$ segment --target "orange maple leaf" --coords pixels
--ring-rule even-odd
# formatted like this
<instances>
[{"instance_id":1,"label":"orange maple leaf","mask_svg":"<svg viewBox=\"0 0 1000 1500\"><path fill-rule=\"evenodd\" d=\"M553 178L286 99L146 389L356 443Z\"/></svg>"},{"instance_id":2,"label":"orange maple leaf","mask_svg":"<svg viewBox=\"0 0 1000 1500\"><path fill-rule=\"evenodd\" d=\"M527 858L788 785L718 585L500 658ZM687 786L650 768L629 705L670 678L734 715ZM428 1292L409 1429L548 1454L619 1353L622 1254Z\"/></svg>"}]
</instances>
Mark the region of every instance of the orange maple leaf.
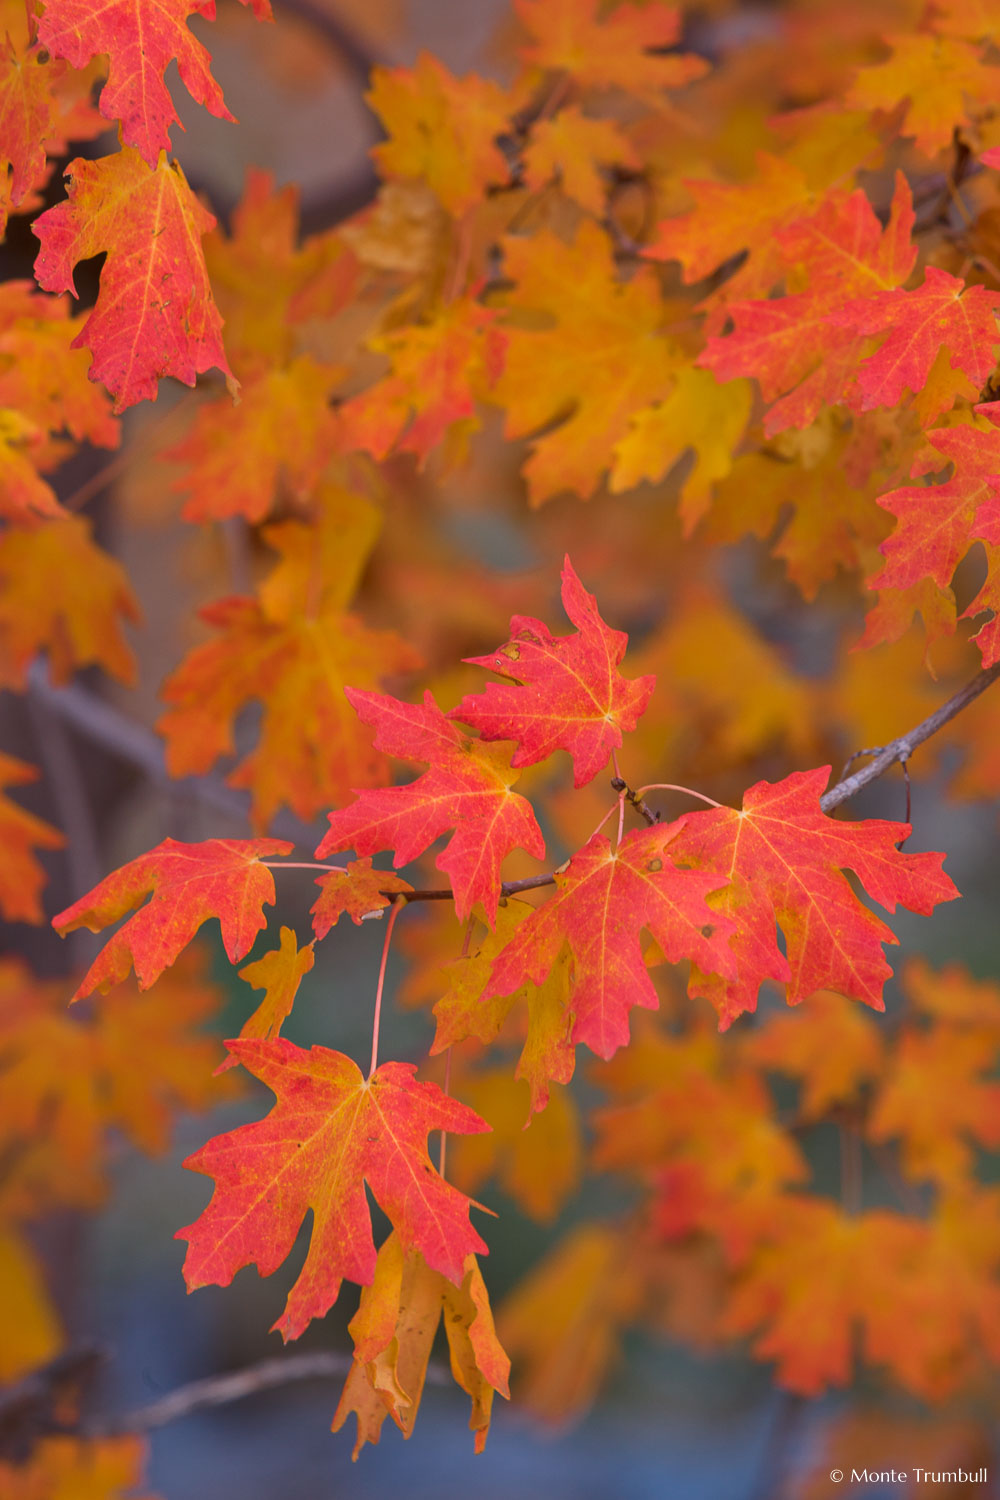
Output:
<instances>
[{"instance_id":1,"label":"orange maple leaf","mask_svg":"<svg viewBox=\"0 0 1000 1500\"><path fill-rule=\"evenodd\" d=\"M469 953L438 968L430 983L435 994L443 990L433 1009L437 1027L430 1054L436 1055L471 1037L488 1046L506 1029L509 1018L522 1001L527 1013L519 1029L524 1041L513 1078L527 1081L530 1091L529 1115L546 1109L550 1100L549 1082L568 1083L574 1074L575 1046L571 1040L570 973L568 965L556 963L543 983L537 985L527 979L511 993L483 998L493 965L532 910L525 902L510 899L497 910L496 925Z\"/></svg>"},{"instance_id":2,"label":"orange maple leaf","mask_svg":"<svg viewBox=\"0 0 1000 1500\"><path fill-rule=\"evenodd\" d=\"M357 1419L357 1438L352 1456L355 1460L366 1442L377 1443L385 1416L390 1414L405 1438L410 1437L416 1420L433 1343L442 1318L448 1342L453 1377L473 1400L469 1426L475 1434L475 1452L483 1452L488 1433L494 1391L508 1398L509 1361L497 1338L486 1289L474 1255L467 1257L460 1286L430 1268L418 1250L405 1251L400 1237L394 1230L380 1248L371 1285L362 1289L359 1308L348 1327L355 1344L354 1361L331 1427L337 1432L353 1412Z\"/></svg>"},{"instance_id":3,"label":"orange maple leaf","mask_svg":"<svg viewBox=\"0 0 1000 1500\"><path fill-rule=\"evenodd\" d=\"M128 1436L86 1440L70 1436L43 1437L26 1464L10 1464L0 1460L0 1489L6 1500L55 1500L59 1497L70 1497L74 1500L158 1500L149 1491L140 1494L135 1486L141 1485L146 1456L144 1439Z\"/></svg>"},{"instance_id":4,"label":"orange maple leaf","mask_svg":"<svg viewBox=\"0 0 1000 1500\"><path fill-rule=\"evenodd\" d=\"M479 202L487 185L504 183L509 175L506 159L495 140L509 128L510 101L498 84L473 74L458 79L431 53L422 52L413 68L374 68L367 101L382 122L390 139L374 148L372 153L388 177L418 178L425 182L449 213L460 214Z\"/></svg>"},{"instance_id":5,"label":"orange maple leaf","mask_svg":"<svg viewBox=\"0 0 1000 1500\"><path fill-rule=\"evenodd\" d=\"M190 435L163 455L186 466L187 471L172 487L188 495L181 513L189 521L221 520L237 514L256 524L266 518L282 495L298 503L310 499L325 468L340 443L340 423L329 402L344 373L338 367L321 364L308 355L301 355L284 368L272 368L245 383L238 406L224 395L199 407Z\"/></svg>"},{"instance_id":6,"label":"orange maple leaf","mask_svg":"<svg viewBox=\"0 0 1000 1500\"><path fill-rule=\"evenodd\" d=\"M296 935L292 929L281 926L278 947L239 971L239 976L256 990L263 989L266 997L244 1024L240 1032L240 1039L270 1039L278 1036L284 1021L290 1013L302 978L313 969L315 959L313 943L298 949ZM220 1066L220 1073L236 1065L236 1058L230 1055Z\"/></svg>"},{"instance_id":7,"label":"orange maple leaf","mask_svg":"<svg viewBox=\"0 0 1000 1500\"><path fill-rule=\"evenodd\" d=\"M314 930L318 939L324 939L345 911L357 926L365 917L379 913L391 904L389 893L399 894L414 890L410 884L392 872L372 868L371 857L347 863L345 868L317 878L316 882L321 888L321 894L311 909Z\"/></svg>"},{"instance_id":8,"label":"orange maple leaf","mask_svg":"<svg viewBox=\"0 0 1000 1500\"><path fill-rule=\"evenodd\" d=\"M47 651L51 680L64 684L76 668L96 664L128 685L135 681L135 659L121 632L121 620L138 621L140 609L121 565L93 542L91 522L81 517L67 515L33 528L10 528L0 536L0 683L23 689L28 668L42 650ZM54 578L61 580L58 590L51 585Z\"/></svg>"},{"instance_id":9,"label":"orange maple leaf","mask_svg":"<svg viewBox=\"0 0 1000 1500\"><path fill-rule=\"evenodd\" d=\"M680 38L681 12L669 5L643 6L625 3L606 10L595 0L515 0L516 13L533 40L520 51L525 61L545 69L569 73L580 86L601 89L618 88L645 98L662 108L662 90L679 87L703 75L710 68L706 60L693 54L671 51Z\"/></svg>"},{"instance_id":10,"label":"orange maple leaf","mask_svg":"<svg viewBox=\"0 0 1000 1500\"><path fill-rule=\"evenodd\" d=\"M286 521L266 528L264 537L282 557L254 597L227 598L202 610L202 618L218 632L218 638L195 648L165 682L161 695L170 707L157 724L166 741L167 766L172 775L203 774L219 757L233 753L235 720L245 703L259 699L264 705L257 748L241 760L229 777L231 785L251 788L254 824L263 827L284 802L305 819L347 796L355 783L382 784L389 778L388 762L374 750L343 692L343 682L367 685L420 664L411 646L393 631L371 629L347 609L380 528L379 512L360 496L324 485L317 524Z\"/></svg>"},{"instance_id":11,"label":"orange maple leaf","mask_svg":"<svg viewBox=\"0 0 1000 1500\"><path fill-rule=\"evenodd\" d=\"M516 285L507 300L507 360L493 395L506 412L506 436L523 437L559 421L555 429L534 440L524 472L533 506L568 488L585 499L595 491L615 443L625 437L634 414L668 395L683 356L664 331L668 315L654 275L643 268L627 282L618 279L608 236L590 220L581 223L571 246L547 230L529 238L508 238L504 244L506 271ZM540 314L550 326L539 326Z\"/></svg>"},{"instance_id":12,"label":"orange maple leaf","mask_svg":"<svg viewBox=\"0 0 1000 1500\"><path fill-rule=\"evenodd\" d=\"M529 188L537 191L555 177L563 192L596 217L601 217L605 211L608 185L598 167L616 165L638 168L639 157L628 137L614 120L587 117L576 105L568 105L551 118L542 118L533 123L530 139L523 153L524 180Z\"/></svg>"},{"instance_id":13,"label":"orange maple leaf","mask_svg":"<svg viewBox=\"0 0 1000 1500\"><path fill-rule=\"evenodd\" d=\"M63 835L49 824L16 804L0 791L0 839L3 843L4 857L0 865L0 909L7 920L38 923L44 920L39 893L47 878L32 851L36 848L62 848L65 842ZM40 775L35 767L0 752L0 788L33 782Z\"/></svg>"},{"instance_id":14,"label":"orange maple leaf","mask_svg":"<svg viewBox=\"0 0 1000 1500\"><path fill-rule=\"evenodd\" d=\"M462 299L441 307L429 321L379 334L369 341L370 348L389 357L392 370L382 380L345 402L340 409L343 448L362 448L381 461L392 450L415 453L421 463L445 442L460 453L479 424L475 414L476 400L489 394L503 366L506 335L496 324L496 313L469 299Z\"/></svg>"}]
</instances>

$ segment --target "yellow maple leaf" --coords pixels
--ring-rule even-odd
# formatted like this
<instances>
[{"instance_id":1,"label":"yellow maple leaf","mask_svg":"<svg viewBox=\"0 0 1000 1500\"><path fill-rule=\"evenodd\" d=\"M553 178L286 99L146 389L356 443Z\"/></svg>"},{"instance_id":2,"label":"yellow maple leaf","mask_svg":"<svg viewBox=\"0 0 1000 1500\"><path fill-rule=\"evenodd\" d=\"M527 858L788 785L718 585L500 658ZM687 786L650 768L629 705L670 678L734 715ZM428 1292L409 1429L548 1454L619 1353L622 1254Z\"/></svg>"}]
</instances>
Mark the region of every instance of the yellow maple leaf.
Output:
<instances>
[{"instance_id":1,"label":"yellow maple leaf","mask_svg":"<svg viewBox=\"0 0 1000 1500\"><path fill-rule=\"evenodd\" d=\"M475 1434L475 1450L482 1453L488 1433L494 1392L508 1398L509 1361L497 1338L486 1289L474 1254L466 1257L464 1278L459 1287L428 1267L418 1250L405 1251L394 1230L380 1248L372 1284L362 1288L360 1306L349 1326L355 1345L354 1362L332 1423L332 1431L339 1431L353 1411L357 1418L357 1437L353 1454L355 1460L366 1442L377 1443L385 1416L390 1415L406 1439L411 1435L419 1408L430 1355L438 1325L443 1319L454 1379L472 1399L469 1427Z\"/></svg>"},{"instance_id":2,"label":"yellow maple leaf","mask_svg":"<svg viewBox=\"0 0 1000 1500\"><path fill-rule=\"evenodd\" d=\"M495 389L495 399L505 408L507 437L522 437L559 421L554 430L534 440L524 472L533 506L566 489L587 499L597 487L614 444L624 438L634 414L669 394L683 356L666 334L663 326L668 313L653 274L643 268L627 283L617 278L608 237L591 221L583 221L571 246L546 230L529 239L508 239L505 243L506 265L515 287L508 300L508 347L506 367Z\"/></svg>"},{"instance_id":3,"label":"yellow maple leaf","mask_svg":"<svg viewBox=\"0 0 1000 1500\"><path fill-rule=\"evenodd\" d=\"M500 184L509 176L508 164L495 139L507 129L511 103L500 85L473 74L457 79L433 54L422 52L413 68L374 68L367 101L382 121L389 138L372 152L386 176L423 179L447 211L458 215L476 203L489 183Z\"/></svg>"}]
</instances>

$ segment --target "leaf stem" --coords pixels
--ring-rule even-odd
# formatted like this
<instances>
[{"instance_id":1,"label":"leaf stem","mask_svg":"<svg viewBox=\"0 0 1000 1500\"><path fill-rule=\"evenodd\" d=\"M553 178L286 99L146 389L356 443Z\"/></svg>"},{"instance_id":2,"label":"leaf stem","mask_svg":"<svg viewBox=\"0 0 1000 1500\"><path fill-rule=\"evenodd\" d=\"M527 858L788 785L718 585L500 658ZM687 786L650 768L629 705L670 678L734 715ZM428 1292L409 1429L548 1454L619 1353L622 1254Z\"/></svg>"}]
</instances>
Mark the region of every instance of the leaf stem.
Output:
<instances>
[{"instance_id":1,"label":"leaf stem","mask_svg":"<svg viewBox=\"0 0 1000 1500\"><path fill-rule=\"evenodd\" d=\"M379 1035L382 1000L389 948L395 921L407 900L406 894L398 894L394 900L386 928L377 985L373 1023L372 1048L370 1069L368 1077L370 1079L377 1067Z\"/></svg>"},{"instance_id":2,"label":"leaf stem","mask_svg":"<svg viewBox=\"0 0 1000 1500\"><path fill-rule=\"evenodd\" d=\"M260 863L274 869L315 869L327 871L343 871L345 867L341 865L315 862L310 861L296 862L281 860L261 860Z\"/></svg>"},{"instance_id":3,"label":"leaf stem","mask_svg":"<svg viewBox=\"0 0 1000 1500\"><path fill-rule=\"evenodd\" d=\"M669 790L679 792L693 797L715 808L720 808L726 805L696 790L680 784L654 783L642 787L636 790L633 795L635 799L640 799L647 793L653 790Z\"/></svg>"}]
</instances>

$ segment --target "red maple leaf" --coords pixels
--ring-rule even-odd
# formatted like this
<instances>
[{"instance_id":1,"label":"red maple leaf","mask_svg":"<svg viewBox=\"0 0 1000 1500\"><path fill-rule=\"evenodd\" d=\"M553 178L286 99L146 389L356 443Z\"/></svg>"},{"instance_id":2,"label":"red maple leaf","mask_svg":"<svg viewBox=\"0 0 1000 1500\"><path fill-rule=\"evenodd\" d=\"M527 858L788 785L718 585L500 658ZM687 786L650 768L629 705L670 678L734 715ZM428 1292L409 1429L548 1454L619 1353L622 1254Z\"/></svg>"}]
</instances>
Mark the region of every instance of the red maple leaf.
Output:
<instances>
[{"instance_id":1,"label":"red maple leaf","mask_svg":"<svg viewBox=\"0 0 1000 1500\"><path fill-rule=\"evenodd\" d=\"M143 399L156 399L158 378L169 374L193 387L198 374L215 366L223 371L236 392L221 340L221 320L213 300L200 241L216 222L194 196L179 166L163 159L154 170L146 165L137 151L127 148L94 162L78 157L65 170L70 180L68 199L43 213L31 226L41 243L35 266L36 278L45 291L77 293L73 274L76 263L107 251L97 303L71 347L88 347L94 352L89 378L102 381L115 396L116 413Z\"/></svg>"},{"instance_id":2,"label":"red maple leaf","mask_svg":"<svg viewBox=\"0 0 1000 1500\"><path fill-rule=\"evenodd\" d=\"M813 215L799 218L774 233L774 244L787 280L807 287L789 296L729 304L734 329L726 336L710 338L697 363L726 381L742 376L756 376L765 400L774 403L764 421L768 437L789 426L805 427L815 420L822 407L843 401L865 346L854 323L838 318L847 298L857 299L850 305L865 308L907 278L917 251L910 239L914 218L908 181L898 172L890 220L884 231L865 193L859 189L848 196L831 194Z\"/></svg>"},{"instance_id":3,"label":"red maple leaf","mask_svg":"<svg viewBox=\"0 0 1000 1500\"><path fill-rule=\"evenodd\" d=\"M329 813L330 829L316 851L317 859L350 847L363 856L394 848L396 869L416 858L445 831L456 830L446 850L436 858L437 868L450 875L459 919L464 920L478 901L493 924L500 893L502 861L517 846L541 860L545 843L529 802L509 789L516 778L507 767L506 749L491 749L465 735L447 719L428 691L422 705L407 704L390 696L346 688L346 694L362 721L376 727L375 748L398 758L431 762L431 768L410 785L359 791L354 805Z\"/></svg>"},{"instance_id":4,"label":"red maple leaf","mask_svg":"<svg viewBox=\"0 0 1000 1500\"><path fill-rule=\"evenodd\" d=\"M298 1337L312 1318L323 1316L336 1299L343 1278L370 1285L377 1264L365 1183L396 1229L404 1250L418 1249L429 1266L459 1285L465 1273L465 1256L488 1249L469 1220L470 1199L439 1177L425 1150L427 1134L434 1129L469 1135L490 1128L474 1111L443 1093L434 1083L416 1081L414 1065L388 1062L366 1079L350 1057L317 1045L306 1051L284 1040L228 1042L230 1053L275 1093L278 1102L266 1118L214 1138L184 1164L217 1180L212 1200L196 1222L176 1234L190 1243L183 1271L190 1291L207 1284L228 1285L241 1267L254 1262L263 1276L271 1275L290 1253L308 1210L313 1210L310 1250L277 1324L286 1340Z\"/></svg>"},{"instance_id":5,"label":"red maple leaf","mask_svg":"<svg viewBox=\"0 0 1000 1500\"><path fill-rule=\"evenodd\" d=\"M517 769L541 761L561 747L573 757L576 788L586 784L606 766L611 751L622 745L623 732L635 729L656 684L652 675L630 681L617 670L627 647L627 634L610 629L600 616L595 598L584 589L567 555L562 574L562 602L577 633L555 638L544 623L531 617L513 616L510 641L488 656L465 659L511 679L513 685L490 683L483 694L468 695L447 715L478 729L483 740L515 739L519 746L510 764Z\"/></svg>"},{"instance_id":6,"label":"red maple leaf","mask_svg":"<svg viewBox=\"0 0 1000 1500\"><path fill-rule=\"evenodd\" d=\"M170 127L178 119L162 74L173 59L177 60L179 75L190 94L216 117L232 121L233 117L224 104L222 90L210 72L210 54L185 24L192 13L214 21L216 0L159 0L152 6L141 0L106 0L98 6L90 0L45 0L44 12L38 22L39 38L54 56L67 59L74 68L81 69L96 55L105 54L109 57L109 76L98 103L102 115L109 120L120 120L124 144L136 147L150 166L155 166L160 150L170 150ZM271 19L269 0L241 0L250 4L259 19Z\"/></svg>"},{"instance_id":7,"label":"red maple leaf","mask_svg":"<svg viewBox=\"0 0 1000 1500\"><path fill-rule=\"evenodd\" d=\"M885 566L867 582L874 589L910 589L928 580L945 589L976 535L991 543L1000 537L995 525L996 494L1000 481L1000 403L976 406L976 414L990 423L969 423L934 429L925 435L935 451L954 465L953 475L942 484L903 487L878 497L878 504L896 517L898 526L880 548L886 559ZM932 454L923 454L916 467L917 473L943 466ZM977 614L991 598L984 588L982 602L974 601L965 614ZM985 665L991 665L986 641L981 639Z\"/></svg>"},{"instance_id":8,"label":"red maple leaf","mask_svg":"<svg viewBox=\"0 0 1000 1500\"><path fill-rule=\"evenodd\" d=\"M898 404L907 389L916 393L924 388L940 349L945 346L952 366L962 371L980 388L995 368L994 350L1000 342L995 310L1000 309L1000 293L966 283L935 266L927 266L923 285L912 291L896 289L845 302L828 320L835 326L851 328L865 335L887 334L880 348L861 364L857 378L860 411Z\"/></svg>"},{"instance_id":9,"label":"red maple leaf","mask_svg":"<svg viewBox=\"0 0 1000 1500\"><path fill-rule=\"evenodd\" d=\"M495 960L482 1000L510 993L529 981L538 985L546 978L567 943L574 962L569 1004L573 1017L570 1040L587 1044L597 1055L607 1058L629 1039L628 1012L634 1004L655 1010L659 1000L646 968L639 933L647 928L670 962L691 957L707 971L733 976L737 970L726 938L733 924L706 905L706 896L726 882L727 876L681 868L671 862L679 824L655 826L630 832L615 850L606 838L597 833L555 878L558 892L524 921Z\"/></svg>"},{"instance_id":10,"label":"red maple leaf","mask_svg":"<svg viewBox=\"0 0 1000 1500\"><path fill-rule=\"evenodd\" d=\"M725 882L727 888L709 903L737 926L731 944L739 968L736 980L707 972L697 959L690 992L713 1000L723 1029L741 1012L755 1010L758 987L765 978L787 983L787 1001L793 1005L820 989L832 989L883 1011L883 981L892 974L880 945L898 942L891 930L863 905L842 872L852 870L867 893L892 912L898 903L923 914L960 894L942 868L943 854L903 854L895 846L910 833L909 825L880 820L845 822L824 815L819 804L830 767L794 774L773 785L762 780L745 793L743 811L725 808L686 815L669 852L673 858ZM787 959L777 947L777 927L785 936Z\"/></svg>"},{"instance_id":11,"label":"red maple leaf","mask_svg":"<svg viewBox=\"0 0 1000 1500\"><path fill-rule=\"evenodd\" d=\"M259 862L266 855L287 855L295 847L289 842L267 838L248 840L212 840L188 844L169 839L112 873L70 907L53 918L53 925L61 936L83 927L97 933L138 906L147 894L153 898L114 934L88 971L72 999L84 998L98 988L105 992L127 976L133 964L141 989L146 989L169 967L203 924L213 917L219 920L227 956L233 964L243 958L267 923L261 907L276 902L272 872Z\"/></svg>"}]
</instances>

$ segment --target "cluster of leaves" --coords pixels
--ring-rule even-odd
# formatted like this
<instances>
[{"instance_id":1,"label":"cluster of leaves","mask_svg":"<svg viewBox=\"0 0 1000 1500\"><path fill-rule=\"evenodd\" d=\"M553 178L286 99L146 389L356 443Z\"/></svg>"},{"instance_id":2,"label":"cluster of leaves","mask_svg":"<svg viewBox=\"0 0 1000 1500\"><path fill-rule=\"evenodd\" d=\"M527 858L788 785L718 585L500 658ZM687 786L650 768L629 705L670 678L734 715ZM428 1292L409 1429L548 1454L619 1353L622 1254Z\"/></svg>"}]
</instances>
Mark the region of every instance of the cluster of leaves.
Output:
<instances>
[{"instance_id":1,"label":"cluster of leaves","mask_svg":"<svg viewBox=\"0 0 1000 1500\"><path fill-rule=\"evenodd\" d=\"M925 659L945 678L1000 663L1000 405L991 386L999 340L997 12L959 0L893 0L883 13L803 3L774 8L756 41L703 43L670 6L518 0L506 82L453 74L434 57L374 73L368 100L383 126L376 201L347 222L301 238L295 193L254 172L224 234L169 156L175 114L162 75L172 59L194 100L231 119L189 18L212 5L11 4L0 71L4 215L33 212L65 147L118 122L118 150L69 162L66 198L35 218L37 283L0 287L0 683L18 690L41 652L56 683L90 664L129 684L136 670L121 627L139 614L132 589L54 473L75 444L117 445L120 415L171 377L202 389L181 411L184 433L145 441L174 466L184 521L254 528L274 562L201 611L206 633L164 682L161 731L173 776L225 772L250 798L254 839L166 842L111 875L55 919L60 932L119 926L76 992L113 991L82 1024L60 1020L27 974L2 1067L27 1070L11 1137L49 1142L9 1218L21 1279L34 1277L18 1227L97 1174L51 1163L53 1083L83 1048L72 1133L94 1153L109 1123L150 1145L153 1128L119 1075L119 1028L136 1028L155 1109L204 1099L174 1059L174 1032L203 1013L186 1001L154 1037L118 988L132 969L145 990L213 917L232 963L249 956L290 844L267 835L283 806L305 820L334 808L315 860L351 850L351 863L322 866L310 945L283 926L278 945L240 972L265 998L228 1054L277 1095L269 1116L213 1140L188 1163L216 1180L211 1204L185 1234L189 1287L278 1268L311 1209L310 1251L277 1326L290 1339L330 1308L345 1277L365 1288L352 1329L356 1357L334 1424L356 1413L359 1448L390 1416L409 1434L440 1317L480 1448L508 1371L478 1265L469 1194L494 1174L526 1212L550 1219L590 1163L636 1180L636 1207L627 1222L579 1227L516 1293L498 1323L504 1345L525 1363L525 1399L552 1416L575 1412L591 1397L623 1326L644 1317L689 1340L749 1335L785 1385L808 1395L851 1378L855 1352L927 1401L980 1382L996 1347L1000 1214L973 1151L997 1146L998 999L957 975L911 974L908 1018L890 1036L848 1001L881 1010L891 931L858 896L924 913L956 894L936 854L901 852L908 824L828 818L820 805L829 770L793 770L904 730L937 702ZM379 978L372 1066L279 1036L300 984L343 914L386 921L431 895L454 912L417 930L410 987L436 1002L433 1052L454 1058L444 1087L378 1055ZM457 553L455 469L517 467L527 499L504 518L546 563L563 550L568 496L596 500L573 552L588 581L603 566L602 608L636 625L634 668L567 561L562 596L573 634L516 613L505 645L483 654L506 607L548 609L548 568L510 584ZM841 602L875 594L860 645L821 685L751 622L717 557L749 534L767 587ZM38 849L57 847L60 833L4 797L0 901L10 918L40 919ZM962 794L1000 790L995 705L986 697L963 718ZM802 1137L833 1121L844 1140L844 1202L810 1192ZM568 1085L582 1043L611 1099L587 1150ZM728 799L662 822L643 799L687 779ZM408 867L445 834L439 892L372 866L381 853ZM863 1209L857 1179L866 1152L899 1190L902 1209ZM96 302L84 318L69 311L78 263L105 253ZM762 984L802 1009L717 1036L756 1007ZM456 641L500 682L455 689ZM58 1336L37 1291L38 1330L17 1368L50 1352ZM800 1081L798 1112L780 1121L766 1074ZM418 703L384 690L424 665L433 689ZM429 1132L453 1135L450 1182L428 1157ZM394 1226L376 1252L364 1184ZM688 965L687 999L664 987L663 965ZM515 1066L481 1066L482 1047L515 1048ZM667 1025L629 1028L667 996ZM34 773L4 756L6 785ZM428 768L394 786L399 761Z\"/></svg>"},{"instance_id":2,"label":"cluster of leaves","mask_svg":"<svg viewBox=\"0 0 1000 1500\"><path fill-rule=\"evenodd\" d=\"M520 769L568 753L578 787L601 774L643 712L656 684L620 673L627 637L607 627L567 559L562 598L575 632L555 637L541 620L514 616L510 640L479 662L505 678L443 713L429 692L418 706L384 694L347 690L348 699L384 754L428 763L429 769L407 785L360 790L352 804L332 812L316 858L349 848L362 858L319 876L313 942L325 939L346 911L357 921L394 905L393 917L418 894L406 882L372 868L372 855L394 849L396 865L410 865L446 831L453 834L438 860L459 923L484 923L487 939L451 976L431 1053L474 1039L489 1043L526 1001L527 1033L514 1078L529 1082L532 1113L546 1108L553 1085L571 1080L578 1043L607 1060L629 1041L629 1011L659 1004L647 965L690 962L690 995L712 1000L723 1028L755 1005L763 981L783 983L790 1005L829 987L881 1010L890 930L867 909L843 874L848 868L879 904L927 913L958 894L936 855L900 852L909 825L831 820L819 806L829 768L751 787L740 812L718 805L625 832L626 784L597 830L555 875L526 883L556 888L537 909L511 901L500 870L515 846L543 859L545 844L530 801L512 789ZM497 1341L475 1254L488 1248L469 1222L470 1200L434 1170L426 1149L430 1131L471 1136L491 1128L475 1111L415 1076L413 1064L377 1063L379 987L371 1069L366 1078L351 1058L319 1046L306 1051L278 1036L313 954L284 927L280 946L241 972L266 998L229 1054L278 1098L269 1117L212 1140L186 1164L216 1179L213 1199L198 1221L184 1230L188 1287L227 1283L248 1262L268 1276L288 1257L308 1210L313 1214L309 1252L275 1327L289 1340L330 1309L346 1276L367 1288L352 1326L356 1359L334 1426L356 1411L359 1442L376 1441L387 1410L409 1432L439 1316L446 1309L453 1371L472 1398L477 1444L486 1438L493 1391L507 1392L508 1359ZM155 982L209 917L218 917L229 960L240 961L263 926L275 887L266 856L287 856L293 846L273 839L182 844L170 840L111 875L53 920L58 931L101 930L133 911L96 958L74 998L113 987L134 968L141 987ZM648 1168L638 1138L662 1161L661 1132L628 1124L625 1168ZM760 1203L746 1199L782 1226L781 1250L796 1257L795 1222L784 1201ZM365 1184L394 1228L376 1257ZM750 1134L738 1117L740 1088L727 1079L716 1091L735 1115L742 1150ZM619 821L613 842L600 830L614 816ZM844 1357L822 1374L845 1378ZM718 1121L721 1101L713 1095L706 1114ZM696 1131L706 1120L684 1107ZM652 1110L669 1114L658 1094Z\"/></svg>"}]
</instances>

